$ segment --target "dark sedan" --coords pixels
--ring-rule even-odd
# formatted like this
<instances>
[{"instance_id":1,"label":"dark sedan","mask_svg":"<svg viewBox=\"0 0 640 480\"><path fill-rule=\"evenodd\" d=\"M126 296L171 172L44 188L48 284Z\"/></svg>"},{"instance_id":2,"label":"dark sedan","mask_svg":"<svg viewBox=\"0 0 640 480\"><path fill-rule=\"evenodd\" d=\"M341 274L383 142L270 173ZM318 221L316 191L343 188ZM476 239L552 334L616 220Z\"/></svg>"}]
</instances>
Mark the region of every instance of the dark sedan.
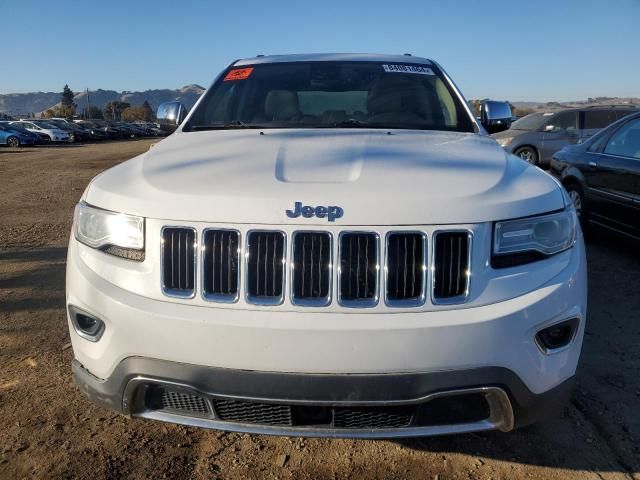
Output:
<instances>
[{"instance_id":1,"label":"dark sedan","mask_svg":"<svg viewBox=\"0 0 640 480\"><path fill-rule=\"evenodd\" d=\"M558 177L569 193L584 227L594 224L640 239L640 114L634 114L620 120L600 132L584 143L566 147L554 154L551 163L551 173Z\"/></svg>"}]
</instances>

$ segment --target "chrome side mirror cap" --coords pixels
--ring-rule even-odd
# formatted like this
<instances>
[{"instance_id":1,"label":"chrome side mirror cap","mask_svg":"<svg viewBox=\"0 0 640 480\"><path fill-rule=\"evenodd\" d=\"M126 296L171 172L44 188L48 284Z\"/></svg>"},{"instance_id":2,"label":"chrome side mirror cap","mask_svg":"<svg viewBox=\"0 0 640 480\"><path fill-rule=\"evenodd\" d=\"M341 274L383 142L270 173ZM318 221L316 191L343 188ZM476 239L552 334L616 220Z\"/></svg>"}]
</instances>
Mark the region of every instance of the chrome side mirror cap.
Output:
<instances>
[{"instance_id":1,"label":"chrome side mirror cap","mask_svg":"<svg viewBox=\"0 0 640 480\"><path fill-rule=\"evenodd\" d=\"M186 107L180 102L173 101L162 103L157 110L157 121L161 130L171 133L176 130L179 125L184 121L188 112Z\"/></svg>"},{"instance_id":2,"label":"chrome side mirror cap","mask_svg":"<svg viewBox=\"0 0 640 480\"><path fill-rule=\"evenodd\" d=\"M506 130L510 127L512 119L511 107L509 103L499 101L487 100L481 104L481 122L486 131L491 134Z\"/></svg>"}]
</instances>

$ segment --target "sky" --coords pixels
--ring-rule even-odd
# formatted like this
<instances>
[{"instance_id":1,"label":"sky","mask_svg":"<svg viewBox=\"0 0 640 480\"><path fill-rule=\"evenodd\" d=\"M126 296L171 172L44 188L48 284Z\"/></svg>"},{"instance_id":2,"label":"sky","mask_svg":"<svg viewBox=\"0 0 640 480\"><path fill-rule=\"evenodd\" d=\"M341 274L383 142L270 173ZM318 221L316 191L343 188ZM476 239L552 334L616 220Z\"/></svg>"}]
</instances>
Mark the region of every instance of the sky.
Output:
<instances>
[{"instance_id":1,"label":"sky","mask_svg":"<svg viewBox=\"0 0 640 480\"><path fill-rule=\"evenodd\" d=\"M640 0L436 0L384 1L370 0L226 1L68 0L43 1L29 0L0 0L0 35L4 60L0 65L0 94L37 91L61 91L65 83L75 91L99 89L138 91L159 88L177 88L193 83L208 86L219 72L236 59L265 54L339 52L408 53L437 60L450 75L467 98L489 98L514 101L567 101L599 96L640 96Z\"/></svg>"}]
</instances>

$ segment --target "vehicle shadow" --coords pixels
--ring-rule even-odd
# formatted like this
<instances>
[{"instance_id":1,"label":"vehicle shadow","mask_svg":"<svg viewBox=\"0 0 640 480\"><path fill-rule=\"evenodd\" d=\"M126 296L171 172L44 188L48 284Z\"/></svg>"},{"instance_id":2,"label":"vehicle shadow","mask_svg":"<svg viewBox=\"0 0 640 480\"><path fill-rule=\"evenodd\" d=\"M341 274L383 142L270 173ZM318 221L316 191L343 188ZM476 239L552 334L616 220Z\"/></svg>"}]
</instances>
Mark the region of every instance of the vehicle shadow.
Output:
<instances>
[{"instance_id":1,"label":"vehicle shadow","mask_svg":"<svg viewBox=\"0 0 640 480\"><path fill-rule=\"evenodd\" d=\"M0 250L0 313L12 313L24 311L33 311L64 307L64 300L66 247L47 247L49 248L13 249Z\"/></svg>"}]
</instances>

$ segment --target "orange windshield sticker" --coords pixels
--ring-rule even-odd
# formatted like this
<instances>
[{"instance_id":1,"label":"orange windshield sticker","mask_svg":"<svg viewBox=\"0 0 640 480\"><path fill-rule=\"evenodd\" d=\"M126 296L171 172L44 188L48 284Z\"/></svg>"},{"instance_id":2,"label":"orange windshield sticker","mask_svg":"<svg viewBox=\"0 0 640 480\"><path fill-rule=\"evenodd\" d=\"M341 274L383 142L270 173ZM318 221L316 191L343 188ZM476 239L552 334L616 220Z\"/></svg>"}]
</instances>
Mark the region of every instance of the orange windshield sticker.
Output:
<instances>
[{"instance_id":1,"label":"orange windshield sticker","mask_svg":"<svg viewBox=\"0 0 640 480\"><path fill-rule=\"evenodd\" d=\"M225 76L224 81L241 80L247 79L253 71L252 67L249 68L235 69L229 71L227 75Z\"/></svg>"}]
</instances>

